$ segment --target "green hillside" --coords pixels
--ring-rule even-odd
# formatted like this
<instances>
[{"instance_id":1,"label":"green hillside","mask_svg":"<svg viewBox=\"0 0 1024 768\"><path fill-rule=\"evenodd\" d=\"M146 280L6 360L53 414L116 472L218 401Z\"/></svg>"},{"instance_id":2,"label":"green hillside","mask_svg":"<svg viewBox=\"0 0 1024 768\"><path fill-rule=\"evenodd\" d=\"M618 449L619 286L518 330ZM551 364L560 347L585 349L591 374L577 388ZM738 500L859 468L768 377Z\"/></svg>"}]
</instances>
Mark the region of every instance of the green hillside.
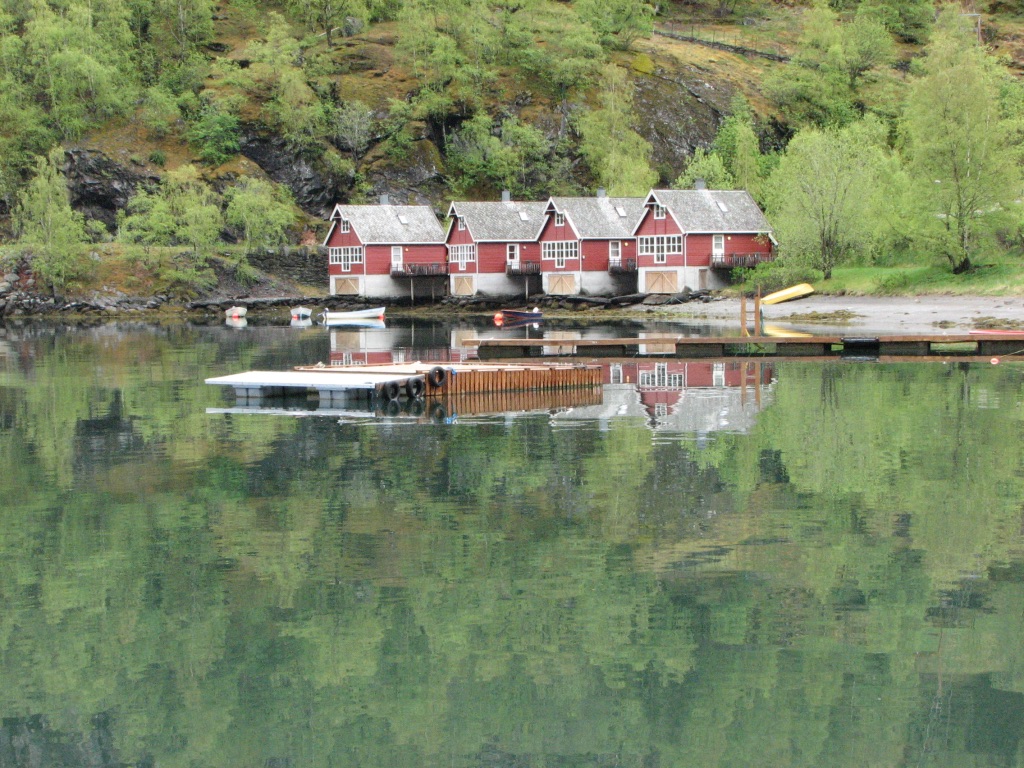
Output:
<instances>
[{"instance_id":1,"label":"green hillside","mask_svg":"<svg viewBox=\"0 0 1024 768\"><path fill-rule=\"evenodd\" d=\"M1018 80L1019 2L934 4L931 0L842 0L799 4L766 0L694 0L653 5L633 0L291 0L278 3L234 0L0 0L0 209L6 270L25 265L56 290L73 290L119 270L161 278L168 289L194 293L212 279L206 261L213 252L228 253L245 279L245 252L254 247L319 242L325 215L335 202L371 202L386 193L393 202L428 203L441 213L450 199L495 199L504 188L520 200L579 194L642 195L653 186L687 186L700 177L716 188L748 188L764 206L779 236L782 258L751 278L766 286L807 278L827 278L840 267L924 266L957 275L974 273L979 264L1013 265L1021 249L1019 164L1024 95Z\"/></svg>"}]
</instances>

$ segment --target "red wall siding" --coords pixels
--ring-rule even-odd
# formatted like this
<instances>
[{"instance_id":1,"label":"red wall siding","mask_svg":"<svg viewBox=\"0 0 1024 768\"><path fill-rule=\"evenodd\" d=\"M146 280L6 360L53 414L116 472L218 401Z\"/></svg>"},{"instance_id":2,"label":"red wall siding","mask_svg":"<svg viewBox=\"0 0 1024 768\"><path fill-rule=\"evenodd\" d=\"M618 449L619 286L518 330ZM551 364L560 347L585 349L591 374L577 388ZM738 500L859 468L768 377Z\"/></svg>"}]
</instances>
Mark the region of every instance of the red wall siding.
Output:
<instances>
[{"instance_id":1,"label":"red wall siding","mask_svg":"<svg viewBox=\"0 0 1024 768\"><path fill-rule=\"evenodd\" d=\"M364 250L364 260L365 274L370 275L383 275L390 274L391 254L391 246L387 245L367 245Z\"/></svg>"},{"instance_id":2,"label":"red wall siding","mask_svg":"<svg viewBox=\"0 0 1024 768\"><path fill-rule=\"evenodd\" d=\"M685 248L687 257L686 261L688 266L709 266L713 242L713 235L699 234L697 235L687 235L685 239Z\"/></svg>"},{"instance_id":3,"label":"red wall siding","mask_svg":"<svg viewBox=\"0 0 1024 768\"><path fill-rule=\"evenodd\" d=\"M341 232L340 222L335 222L327 243L328 247L340 247L359 246L363 244L353 228L347 233Z\"/></svg>"},{"instance_id":4,"label":"red wall siding","mask_svg":"<svg viewBox=\"0 0 1024 768\"><path fill-rule=\"evenodd\" d=\"M765 235L752 234L740 234L726 235L725 247L727 254L771 253L773 249L772 241Z\"/></svg>"},{"instance_id":5,"label":"red wall siding","mask_svg":"<svg viewBox=\"0 0 1024 768\"><path fill-rule=\"evenodd\" d=\"M474 241L468 228L461 231L458 228L457 222L455 222L451 228L446 243L453 245L472 244Z\"/></svg>"},{"instance_id":6,"label":"red wall siding","mask_svg":"<svg viewBox=\"0 0 1024 768\"><path fill-rule=\"evenodd\" d=\"M422 244L420 245L411 245L403 247L403 261L407 264L444 264L446 260L447 252L444 244Z\"/></svg>"},{"instance_id":7,"label":"red wall siding","mask_svg":"<svg viewBox=\"0 0 1024 768\"><path fill-rule=\"evenodd\" d=\"M506 262L506 244L502 243L489 242L477 244L477 271L480 273L493 274L504 274Z\"/></svg>"},{"instance_id":8,"label":"red wall siding","mask_svg":"<svg viewBox=\"0 0 1024 768\"><path fill-rule=\"evenodd\" d=\"M672 217L667 213L665 219L654 219L652 210L648 208L636 233L637 236L647 236L671 234L682 234L679 228Z\"/></svg>"}]
</instances>

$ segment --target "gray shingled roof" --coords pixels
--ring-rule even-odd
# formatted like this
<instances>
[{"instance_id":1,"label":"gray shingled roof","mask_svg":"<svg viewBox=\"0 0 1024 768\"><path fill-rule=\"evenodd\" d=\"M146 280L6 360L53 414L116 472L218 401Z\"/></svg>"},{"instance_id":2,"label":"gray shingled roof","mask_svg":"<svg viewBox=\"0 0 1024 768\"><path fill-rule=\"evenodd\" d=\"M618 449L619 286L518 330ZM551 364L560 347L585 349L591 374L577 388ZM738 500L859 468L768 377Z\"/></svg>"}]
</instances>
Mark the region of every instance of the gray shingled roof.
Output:
<instances>
[{"instance_id":1,"label":"gray shingled roof","mask_svg":"<svg viewBox=\"0 0 1024 768\"><path fill-rule=\"evenodd\" d=\"M627 238L631 236L644 211L644 198L615 198L603 197L552 197L550 202L557 211L565 214L581 239L604 239Z\"/></svg>"},{"instance_id":2,"label":"gray shingled roof","mask_svg":"<svg viewBox=\"0 0 1024 768\"><path fill-rule=\"evenodd\" d=\"M503 201L501 202L453 202L449 210L449 214L463 218L475 242L500 241L498 242L533 241L539 236L545 217L546 202Z\"/></svg>"},{"instance_id":3,"label":"gray shingled roof","mask_svg":"<svg viewBox=\"0 0 1024 768\"><path fill-rule=\"evenodd\" d=\"M773 230L759 207L747 191L699 190L653 190L649 197L664 206L672 213L683 232L720 233L767 233Z\"/></svg>"},{"instance_id":4,"label":"gray shingled roof","mask_svg":"<svg viewBox=\"0 0 1024 768\"><path fill-rule=\"evenodd\" d=\"M376 205L336 205L331 220L342 218L347 220L363 244L402 244L443 243L446 234L430 206Z\"/></svg>"}]
</instances>

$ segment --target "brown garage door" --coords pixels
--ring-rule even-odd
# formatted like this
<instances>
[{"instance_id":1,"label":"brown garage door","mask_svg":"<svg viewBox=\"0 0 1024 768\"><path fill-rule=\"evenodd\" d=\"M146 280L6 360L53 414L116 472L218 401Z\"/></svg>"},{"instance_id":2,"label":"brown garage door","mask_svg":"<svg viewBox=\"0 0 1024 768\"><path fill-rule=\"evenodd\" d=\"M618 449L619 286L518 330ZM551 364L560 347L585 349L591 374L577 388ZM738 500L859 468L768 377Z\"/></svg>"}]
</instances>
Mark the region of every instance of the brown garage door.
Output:
<instances>
[{"instance_id":1,"label":"brown garage door","mask_svg":"<svg viewBox=\"0 0 1024 768\"><path fill-rule=\"evenodd\" d=\"M334 293L340 295L359 295L359 283L357 278L346 278L342 277L335 280Z\"/></svg>"},{"instance_id":2,"label":"brown garage door","mask_svg":"<svg viewBox=\"0 0 1024 768\"><path fill-rule=\"evenodd\" d=\"M646 293L673 293L677 292L677 273L674 271L664 271L662 272L650 272L646 273Z\"/></svg>"},{"instance_id":3,"label":"brown garage door","mask_svg":"<svg viewBox=\"0 0 1024 768\"><path fill-rule=\"evenodd\" d=\"M549 277L547 293L555 295L570 295L576 293L576 285L575 276L570 274L553 274Z\"/></svg>"},{"instance_id":4,"label":"brown garage door","mask_svg":"<svg viewBox=\"0 0 1024 768\"><path fill-rule=\"evenodd\" d=\"M453 295L467 296L475 294L474 279L471 277L455 277L453 283Z\"/></svg>"}]
</instances>

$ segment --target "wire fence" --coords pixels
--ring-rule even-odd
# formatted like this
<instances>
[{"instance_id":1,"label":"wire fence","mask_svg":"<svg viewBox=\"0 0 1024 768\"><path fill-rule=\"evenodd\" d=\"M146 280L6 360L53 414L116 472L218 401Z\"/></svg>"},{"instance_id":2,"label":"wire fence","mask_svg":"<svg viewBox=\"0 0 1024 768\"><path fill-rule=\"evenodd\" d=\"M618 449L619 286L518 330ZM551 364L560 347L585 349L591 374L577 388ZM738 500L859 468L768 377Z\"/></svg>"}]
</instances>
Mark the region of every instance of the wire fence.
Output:
<instances>
[{"instance_id":1,"label":"wire fence","mask_svg":"<svg viewBox=\"0 0 1024 768\"><path fill-rule=\"evenodd\" d=\"M655 34L686 42L690 42L709 47L746 56L754 56L780 62L787 62L791 59L780 45L772 45L751 39L751 35L742 33L738 30L731 34L718 28L708 28L695 25L662 24L654 29Z\"/></svg>"}]
</instances>

